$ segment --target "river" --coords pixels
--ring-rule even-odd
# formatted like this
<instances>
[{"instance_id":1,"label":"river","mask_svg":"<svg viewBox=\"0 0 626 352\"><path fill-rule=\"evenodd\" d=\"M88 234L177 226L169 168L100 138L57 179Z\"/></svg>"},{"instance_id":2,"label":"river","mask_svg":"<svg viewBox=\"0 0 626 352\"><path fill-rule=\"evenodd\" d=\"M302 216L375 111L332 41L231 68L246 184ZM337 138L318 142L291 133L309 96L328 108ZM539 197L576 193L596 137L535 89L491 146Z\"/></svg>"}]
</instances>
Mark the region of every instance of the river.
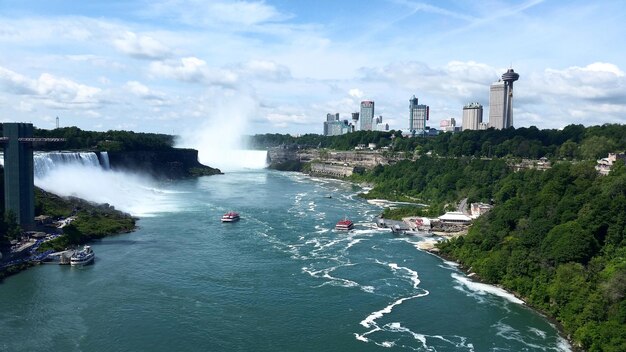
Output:
<instances>
[{"instance_id":1,"label":"river","mask_svg":"<svg viewBox=\"0 0 626 352\"><path fill-rule=\"evenodd\" d=\"M93 242L96 264L80 268L43 264L6 279L0 286L0 351L443 351L568 351L568 345L546 319L501 290L470 281L455 265L416 248L418 237L399 237L372 227L374 217L381 209L358 198L359 187L340 181L311 178L302 174L257 170L165 183L148 189L160 205L140 218L138 231ZM345 216L356 222L355 230L345 234L333 230L334 224ZM220 216L231 209L240 212L242 219L237 223L220 223Z\"/></svg>"}]
</instances>

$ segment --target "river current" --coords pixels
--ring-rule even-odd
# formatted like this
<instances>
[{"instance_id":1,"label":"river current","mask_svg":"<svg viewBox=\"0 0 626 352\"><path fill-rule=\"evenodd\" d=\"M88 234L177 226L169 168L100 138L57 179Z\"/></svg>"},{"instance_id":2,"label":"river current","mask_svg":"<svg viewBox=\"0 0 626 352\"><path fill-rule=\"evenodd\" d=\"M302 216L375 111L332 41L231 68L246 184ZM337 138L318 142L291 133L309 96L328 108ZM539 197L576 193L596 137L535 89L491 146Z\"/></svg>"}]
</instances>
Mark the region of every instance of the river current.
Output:
<instances>
[{"instance_id":1,"label":"river current","mask_svg":"<svg viewBox=\"0 0 626 352\"><path fill-rule=\"evenodd\" d=\"M6 279L0 286L0 351L467 351L568 351L567 344L552 325L512 296L496 288L471 281L452 264L416 248L419 237L399 237L373 226L373 218L382 210L356 196L362 189L345 182L311 178L301 174L256 170L166 183L150 189L157 210L140 218L138 231L93 242L96 264L81 268L43 264ZM348 216L357 226L349 233L332 230L336 222ZM238 211L243 218L237 223L220 223L221 214L231 210Z\"/></svg>"}]
</instances>

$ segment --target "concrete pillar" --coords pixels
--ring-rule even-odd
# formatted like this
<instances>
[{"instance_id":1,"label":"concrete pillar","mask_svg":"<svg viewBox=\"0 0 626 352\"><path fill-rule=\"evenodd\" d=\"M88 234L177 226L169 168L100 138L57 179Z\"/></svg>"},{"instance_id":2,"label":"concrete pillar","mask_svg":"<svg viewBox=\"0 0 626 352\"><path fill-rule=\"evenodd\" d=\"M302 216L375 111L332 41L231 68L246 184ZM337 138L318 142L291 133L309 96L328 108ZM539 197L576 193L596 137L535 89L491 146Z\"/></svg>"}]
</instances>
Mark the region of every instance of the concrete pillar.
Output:
<instances>
[{"instance_id":1,"label":"concrete pillar","mask_svg":"<svg viewBox=\"0 0 626 352\"><path fill-rule=\"evenodd\" d=\"M33 137L33 125L28 123L3 123L3 135L9 139L4 144L4 181L5 203L5 211L11 211L17 216L17 221L21 226L26 228L32 226L34 222L34 183L33 150L32 143L28 142L20 142L17 138L28 137Z\"/></svg>"}]
</instances>

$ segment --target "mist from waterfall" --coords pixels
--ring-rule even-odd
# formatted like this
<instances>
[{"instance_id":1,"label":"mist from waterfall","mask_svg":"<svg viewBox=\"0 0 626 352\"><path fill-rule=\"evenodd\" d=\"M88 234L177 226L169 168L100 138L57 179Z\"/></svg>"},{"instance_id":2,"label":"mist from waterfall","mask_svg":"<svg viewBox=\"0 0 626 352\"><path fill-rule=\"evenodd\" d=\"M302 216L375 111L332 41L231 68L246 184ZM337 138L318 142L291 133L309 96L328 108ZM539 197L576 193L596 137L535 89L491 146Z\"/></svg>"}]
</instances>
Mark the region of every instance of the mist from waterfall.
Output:
<instances>
[{"instance_id":1,"label":"mist from waterfall","mask_svg":"<svg viewBox=\"0 0 626 352\"><path fill-rule=\"evenodd\" d=\"M217 93L218 98L200 123L192 128L181 131L177 141L177 147L198 149L199 161L205 165L218 168L223 171L230 171L250 169L260 169L267 166L267 151L248 150L242 140L243 134L256 112L257 104L253 99L245 96L234 96L224 93Z\"/></svg>"},{"instance_id":2,"label":"mist from waterfall","mask_svg":"<svg viewBox=\"0 0 626 352\"><path fill-rule=\"evenodd\" d=\"M97 203L107 203L120 210L135 216L150 216L157 213L177 211L178 207L175 194L164 189L158 182L147 176L134 173L105 169L109 165L101 165L101 161L108 160L108 156L100 155L100 160L95 153L38 153L34 155L35 185L45 190L61 196L73 196Z\"/></svg>"}]
</instances>

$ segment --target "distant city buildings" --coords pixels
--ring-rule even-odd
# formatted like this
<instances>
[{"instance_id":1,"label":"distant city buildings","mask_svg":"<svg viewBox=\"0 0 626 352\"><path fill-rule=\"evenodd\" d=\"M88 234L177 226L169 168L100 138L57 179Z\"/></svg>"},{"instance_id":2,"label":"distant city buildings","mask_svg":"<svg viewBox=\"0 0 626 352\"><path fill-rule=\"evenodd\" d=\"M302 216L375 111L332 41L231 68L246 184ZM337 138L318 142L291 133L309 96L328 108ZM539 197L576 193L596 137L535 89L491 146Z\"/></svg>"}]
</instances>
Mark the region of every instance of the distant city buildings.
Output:
<instances>
[{"instance_id":1,"label":"distant city buildings","mask_svg":"<svg viewBox=\"0 0 626 352\"><path fill-rule=\"evenodd\" d=\"M483 116L483 106L476 102L467 104L463 107L462 124L462 130L477 130L481 129L481 127Z\"/></svg>"},{"instance_id":2,"label":"distant city buildings","mask_svg":"<svg viewBox=\"0 0 626 352\"><path fill-rule=\"evenodd\" d=\"M460 130L460 127L456 126L456 121L453 117L448 120L441 120L440 123L440 130L443 132L456 132Z\"/></svg>"},{"instance_id":3,"label":"distant city buildings","mask_svg":"<svg viewBox=\"0 0 626 352\"><path fill-rule=\"evenodd\" d=\"M340 135L352 132L353 127L348 120L340 121L339 113L333 114L328 113L326 119L324 122L323 129L324 129L323 136L333 136Z\"/></svg>"},{"instance_id":4,"label":"distant city buildings","mask_svg":"<svg viewBox=\"0 0 626 352\"><path fill-rule=\"evenodd\" d=\"M371 131L373 126L374 114L374 105L375 107L374 101L362 101L360 107L360 113L359 117L360 121L360 126L359 130L364 131Z\"/></svg>"},{"instance_id":5,"label":"distant city buildings","mask_svg":"<svg viewBox=\"0 0 626 352\"><path fill-rule=\"evenodd\" d=\"M502 79L497 82L494 82L490 87L490 99L489 122L489 127L492 127L496 129L505 129L513 126L513 82L519 79L519 75L512 68L507 70L507 72L502 75Z\"/></svg>"},{"instance_id":6,"label":"distant city buildings","mask_svg":"<svg viewBox=\"0 0 626 352\"><path fill-rule=\"evenodd\" d=\"M453 118L441 121L440 130L426 126L430 118L430 106L423 104L419 104L418 98L414 95L409 99L409 110L408 129L401 129L404 136L435 136L440 132L456 132L462 130L485 130L489 128L502 129L513 127L513 83L519 79L519 75L510 67L501 77L498 81L491 84L489 94L489 122L483 121L484 106L477 102L469 103L463 107L461 126L457 125L457 121ZM371 100L360 101L360 111L351 113L351 120L340 120L339 114L328 114L324 123L324 135L330 136L343 134L356 131L390 131L389 124L383 122L383 116L375 117L375 103Z\"/></svg>"},{"instance_id":7,"label":"distant city buildings","mask_svg":"<svg viewBox=\"0 0 626 352\"><path fill-rule=\"evenodd\" d=\"M429 106L421 104L418 104L418 99L414 95L409 101L409 132L414 135L420 135L422 136L426 134L426 123L429 119Z\"/></svg>"},{"instance_id":8,"label":"distant city buildings","mask_svg":"<svg viewBox=\"0 0 626 352\"><path fill-rule=\"evenodd\" d=\"M351 114L352 116L353 131L355 131L357 129L358 123L357 125L359 118L359 112L354 112Z\"/></svg>"},{"instance_id":9,"label":"distant city buildings","mask_svg":"<svg viewBox=\"0 0 626 352\"><path fill-rule=\"evenodd\" d=\"M374 130L379 131L389 131L389 125L385 123L383 123L383 117L382 115L376 118L375 119Z\"/></svg>"}]
</instances>

